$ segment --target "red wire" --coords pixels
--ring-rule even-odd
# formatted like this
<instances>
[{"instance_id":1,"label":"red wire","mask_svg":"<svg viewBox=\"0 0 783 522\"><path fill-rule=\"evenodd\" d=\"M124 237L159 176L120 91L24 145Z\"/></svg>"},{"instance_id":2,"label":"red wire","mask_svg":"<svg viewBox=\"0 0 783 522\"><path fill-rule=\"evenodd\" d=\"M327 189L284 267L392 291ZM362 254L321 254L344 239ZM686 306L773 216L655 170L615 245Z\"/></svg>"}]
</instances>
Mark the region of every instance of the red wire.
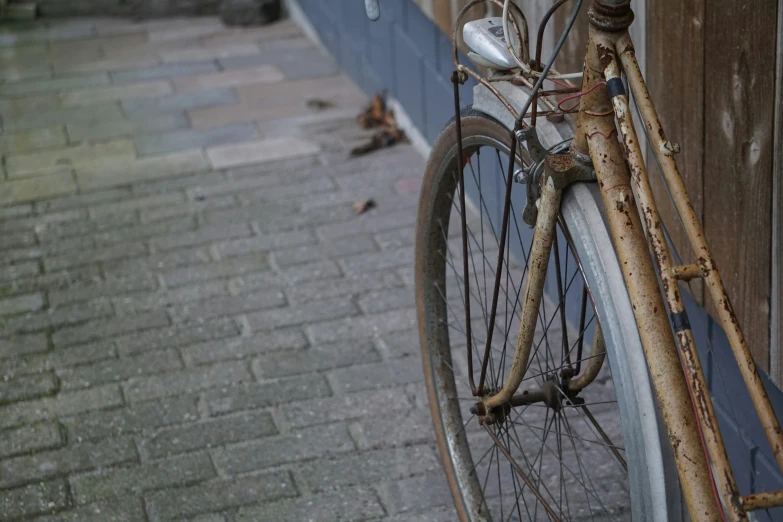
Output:
<instances>
[{"instance_id":1,"label":"red wire","mask_svg":"<svg viewBox=\"0 0 783 522\"><path fill-rule=\"evenodd\" d=\"M572 87L565 82L561 80L553 79L548 79L552 82L556 84L565 88L569 88Z\"/></svg>"},{"instance_id":2,"label":"red wire","mask_svg":"<svg viewBox=\"0 0 783 522\"><path fill-rule=\"evenodd\" d=\"M697 426L709 473L710 482L714 497L723 522L727 522L726 516L720 498L715 481L712 467L703 432L700 418L696 409L696 404L691 385L686 376L685 380L689 395L693 407ZM680 361L683 366L682 356L678 351L678 355L680 355Z\"/></svg>"},{"instance_id":3,"label":"red wire","mask_svg":"<svg viewBox=\"0 0 783 522\"><path fill-rule=\"evenodd\" d=\"M606 82L602 81L597 83L587 91L578 93L568 96L561 100L558 104L558 109L565 112L569 112L575 109L579 105L577 104L567 109L562 108L562 104L573 99L576 99L588 94L601 85L606 85Z\"/></svg>"},{"instance_id":4,"label":"red wire","mask_svg":"<svg viewBox=\"0 0 783 522\"><path fill-rule=\"evenodd\" d=\"M590 138L597 134L599 134L605 138L605 139L609 139L616 131L616 129L612 129L609 133L608 135L599 130L595 131L592 133L588 134L587 138Z\"/></svg>"}]
</instances>

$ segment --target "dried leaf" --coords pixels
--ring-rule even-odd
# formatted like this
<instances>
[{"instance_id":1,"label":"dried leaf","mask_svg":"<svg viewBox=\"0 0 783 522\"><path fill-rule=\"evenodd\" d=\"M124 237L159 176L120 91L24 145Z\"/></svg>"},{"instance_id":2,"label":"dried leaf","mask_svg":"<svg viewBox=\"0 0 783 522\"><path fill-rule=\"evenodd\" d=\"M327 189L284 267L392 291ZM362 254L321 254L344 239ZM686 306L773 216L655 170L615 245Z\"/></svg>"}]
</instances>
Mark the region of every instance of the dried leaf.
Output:
<instances>
[{"instance_id":1,"label":"dried leaf","mask_svg":"<svg viewBox=\"0 0 783 522\"><path fill-rule=\"evenodd\" d=\"M367 142L352 149L350 155L355 156L363 155L378 149L391 146L400 142L407 141L403 131L398 127L392 111L386 110L385 96L385 92L374 95L369 105L357 118L357 122L362 128L371 129L378 129Z\"/></svg>"},{"instance_id":2,"label":"dried leaf","mask_svg":"<svg viewBox=\"0 0 783 522\"><path fill-rule=\"evenodd\" d=\"M373 199L366 199L364 200L358 201L353 204L353 208L358 215L360 215L377 206Z\"/></svg>"},{"instance_id":3,"label":"dried leaf","mask_svg":"<svg viewBox=\"0 0 783 522\"><path fill-rule=\"evenodd\" d=\"M351 150L350 155L356 157L382 148L389 147L397 143L406 141L406 138L404 132L396 128L394 129L380 129L371 137L369 141Z\"/></svg>"},{"instance_id":4,"label":"dried leaf","mask_svg":"<svg viewBox=\"0 0 783 522\"><path fill-rule=\"evenodd\" d=\"M357 117L358 124L363 128L369 129L378 127L384 124L387 114L385 101L384 99L385 93L383 94L375 94L372 99L369 106Z\"/></svg>"}]
</instances>

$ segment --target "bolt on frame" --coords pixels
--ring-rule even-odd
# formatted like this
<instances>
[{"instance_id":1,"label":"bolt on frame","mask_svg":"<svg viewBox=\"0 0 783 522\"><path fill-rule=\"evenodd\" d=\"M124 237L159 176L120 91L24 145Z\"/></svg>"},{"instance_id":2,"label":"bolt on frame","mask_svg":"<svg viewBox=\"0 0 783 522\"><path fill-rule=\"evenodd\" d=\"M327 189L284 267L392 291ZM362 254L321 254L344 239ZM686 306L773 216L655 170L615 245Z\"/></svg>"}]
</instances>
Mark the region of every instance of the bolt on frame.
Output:
<instances>
[{"instance_id":1,"label":"bolt on frame","mask_svg":"<svg viewBox=\"0 0 783 522\"><path fill-rule=\"evenodd\" d=\"M673 157L680 147L667 140L641 74L627 29L634 19L628 0L594 0L588 14L590 25L575 135L569 154L547 156L537 207L534 237L513 364L505 385L494 393L484 388L487 355L492 338L487 339L478 387L473 384L472 363L470 369L471 383L478 400L473 410L487 423L496 422L511 407L547 400L546 389L515 395L527 368L549 258L563 189L570 182L586 179L583 174L588 157L601 193L615 249L621 264L652 381L656 391L691 520L711 522L725 517L733 522L748 521L747 512L783 505L783 491L741 496L729 462L678 285L680 281L703 278L716 305L718 318L728 337L743 378L779 466L783 469L783 435L759 376ZM674 266L652 191L621 74L625 73L676 209L683 222L697 263ZM595 356L583 374L564 383L574 392L593 381L603 361L600 327L592 350ZM458 105L456 83L468 73L490 88L516 117L514 146L523 134L525 109L517 115L488 80L457 64L454 95ZM547 69L543 69L535 86L528 80L519 82L533 89L532 122L536 116L536 98ZM522 42L528 27L513 21ZM510 161L506 199L514 166ZM491 322L498 297L495 289ZM504 210L503 225L507 220L508 208ZM502 262L503 248L500 249L498 264ZM537 58L531 71L541 64Z\"/></svg>"}]
</instances>

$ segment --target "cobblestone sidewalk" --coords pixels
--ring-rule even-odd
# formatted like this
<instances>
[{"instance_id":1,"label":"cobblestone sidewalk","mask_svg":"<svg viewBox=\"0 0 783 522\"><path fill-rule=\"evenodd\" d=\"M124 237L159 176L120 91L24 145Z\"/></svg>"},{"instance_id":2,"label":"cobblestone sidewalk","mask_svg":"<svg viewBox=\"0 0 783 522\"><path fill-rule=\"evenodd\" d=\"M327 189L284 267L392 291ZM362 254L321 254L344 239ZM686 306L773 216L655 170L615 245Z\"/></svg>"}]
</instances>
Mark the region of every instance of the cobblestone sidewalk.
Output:
<instances>
[{"instance_id":1,"label":"cobblestone sidewalk","mask_svg":"<svg viewBox=\"0 0 783 522\"><path fill-rule=\"evenodd\" d=\"M0 189L0 324L0 520L93 521L188 521L211 522L328 520L443 521L455 519L433 444L417 349L412 289L412 248L416 198L424 161L407 145L348 160L347 151L363 138L353 119L367 99L344 75L288 21L262 29L228 30L213 18L143 22L76 19L0 28L0 151L5 159ZM351 203L373 197L377 208L357 217Z\"/></svg>"}]
</instances>

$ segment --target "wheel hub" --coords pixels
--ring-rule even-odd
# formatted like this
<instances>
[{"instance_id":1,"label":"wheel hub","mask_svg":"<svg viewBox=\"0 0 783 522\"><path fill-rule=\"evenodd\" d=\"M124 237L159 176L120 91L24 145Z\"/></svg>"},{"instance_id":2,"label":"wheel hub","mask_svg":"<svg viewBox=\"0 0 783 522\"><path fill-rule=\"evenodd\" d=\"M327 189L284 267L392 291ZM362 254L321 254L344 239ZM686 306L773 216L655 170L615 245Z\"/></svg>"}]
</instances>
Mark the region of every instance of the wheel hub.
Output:
<instances>
[{"instance_id":1,"label":"wheel hub","mask_svg":"<svg viewBox=\"0 0 783 522\"><path fill-rule=\"evenodd\" d=\"M484 401L500 390L498 389L481 397L481 400L470 407L470 413L477 415L480 425L502 424L508 416L514 407L525 406L537 403L542 403L555 412L560 411L564 404L579 406L584 403L584 399L577 396L581 390L570 390L570 383L574 373L572 369L568 368L561 371L560 375L553 374L548 378L535 390L527 390L515 395L505 404L487 411Z\"/></svg>"}]
</instances>

